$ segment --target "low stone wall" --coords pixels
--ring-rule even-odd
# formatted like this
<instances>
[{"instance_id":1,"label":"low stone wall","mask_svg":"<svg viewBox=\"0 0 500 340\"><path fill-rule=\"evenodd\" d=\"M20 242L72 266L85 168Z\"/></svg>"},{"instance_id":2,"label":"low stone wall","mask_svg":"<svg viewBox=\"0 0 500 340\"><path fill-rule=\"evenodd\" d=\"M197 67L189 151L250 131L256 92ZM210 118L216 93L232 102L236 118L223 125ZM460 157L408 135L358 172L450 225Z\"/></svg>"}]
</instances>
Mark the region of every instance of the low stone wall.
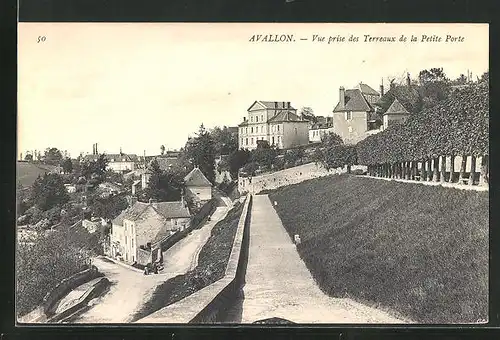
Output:
<instances>
[{"instance_id":1,"label":"low stone wall","mask_svg":"<svg viewBox=\"0 0 500 340\"><path fill-rule=\"evenodd\" d=\"M101 295L110 285L110 281L105 277L103 277L97 282L88 290L84 293L77 303L65 310L47 320L48 323L53 323L58 322L72 315L83 308L87 306L89 301Z\"/></svg>"},{"instance_id":2,"label":"low stone wall","mask_svg":"<svg viewBox=\"0 0 500 340\"><path fill-rule=\"evenodd\" d=\"M51 291L44 297L42 304L43 309L44 313L48 316L54 315L56 307L56 303L62 298L75 288L98 277L104 276L103 274L98 272L97 267L93 266L92 267L81 272L75 274L70 277L63 280Z\"/></svg>"},{"instance_id":3,"label":"low stone wall","mask_svg":"<svg viewBox=\"0 0 500 340\"><path fill-rule=\"evenodd\" d=\"M238 190L242 193L250 192L250 193L255 194L265 190L272 190L284 186L299 183L308 180L335 174L346 173L347 167L327 170L321 166L314 163L306 164L275 172L251 177L238 177ZM352 166L350 170L354 171L358 169L366 170L366 166Z\"/></svg>"},{"instance_id":4,"label":"low stone wall","mask_svg":"<svg viewBox=\"0 0 500 340\"><path fill-rule=\"evenodd\" d=\"M237 299L244 282L248 257L250 215L252 200L252 195L247 195L240 219L225 273L223 278L175 303L165 307L158 311L135 322L142 323L211 323L220 322L224 319L227 312Z\"/></svg>"}]
</instances>

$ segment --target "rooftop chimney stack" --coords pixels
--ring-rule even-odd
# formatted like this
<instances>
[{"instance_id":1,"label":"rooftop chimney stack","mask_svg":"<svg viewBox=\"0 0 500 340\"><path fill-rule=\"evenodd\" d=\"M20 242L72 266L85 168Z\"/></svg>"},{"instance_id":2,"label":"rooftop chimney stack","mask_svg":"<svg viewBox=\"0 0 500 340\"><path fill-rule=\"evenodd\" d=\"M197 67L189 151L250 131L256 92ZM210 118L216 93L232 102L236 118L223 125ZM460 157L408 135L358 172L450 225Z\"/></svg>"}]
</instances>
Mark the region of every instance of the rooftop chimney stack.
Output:
<instances>
[{"instance_id":1,"label":"rooftop chimney stack","mask_svg":"<svg viewBox=\"0 0 500 340\"><path fill-rule=\"evenodd\" d=\"M380 93L381 97L384 96L384 92L383 79L382 80L380 87Z\"/></svg>"},{"instance_id":2,"label":"rooftop chimney stack","mask_svg":"<svg viewBox=\"0 0 500 340\"><path fill-rule=\"evenodd\" d=\"M278 102L274 102L275 105L275 109L278 109Z\"/></svg>"},{"instance_id":3,"label":"rooftop chimney stack","mask_svg":"<svg viewBox=\"0 0 500 340\"><path fill-rule=\"evenodd\" d=\"M98 155L98 145L96 142L95 147L95 154Z\"/></svg>"},{"instance_id":4,"label":"rooftop chimney stack","mask_svg":"<svg viewBox=\"0 0 500 340\"><path fill-rule=\"evenodd\" d=\"M340 87L339 92L339 99L340 107L343 108L345 107L345 89L344 87Z\"/></svg>"},{"instance_id":5,"label":"rooftop chimney stack","mask_svg":"<svg viewBox=\"0 0 500 340\"><path fill-rule=\"evenodd\" d=\"M407 82L407 86L410 87L411 84L410 73L407 73L407 80L406 78Z\"/></svg>"},{"instance_id":6,"label":"rooftop chimney stack","mask_svg":"<svg viewBox=\"0 0 500 340\"><path fill-rule=\"evenodd\" d=\"M287 109L290 109L291 105L290 107L290 102L287 102Z\"/></svg>"}]
</instances>

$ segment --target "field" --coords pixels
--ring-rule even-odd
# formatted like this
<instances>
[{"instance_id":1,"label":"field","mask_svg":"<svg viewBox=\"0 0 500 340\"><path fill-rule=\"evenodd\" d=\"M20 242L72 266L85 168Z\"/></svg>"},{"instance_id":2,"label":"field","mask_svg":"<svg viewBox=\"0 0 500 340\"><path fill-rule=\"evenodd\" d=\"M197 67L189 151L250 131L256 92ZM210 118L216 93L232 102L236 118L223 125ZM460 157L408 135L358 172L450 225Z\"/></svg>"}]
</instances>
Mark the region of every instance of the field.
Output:
<instances>
[{"instance_id":1,"label":"field","mask_svg":"<svg viewBox=\"0 0 500 340\"><path fill-rule=\"evenodd\" d=\"M389 311L413 321L427 323L472 323L488 320L488 288L489 200L488 193L385 181L348 175L341 175L312 180L281 188L270 193L271 200L277 202L276 209L290 235L299 234L302 243L298 245L299 253L322 290L331 296L346 297Z\"/></svg>"},{"instance_id":2,"label":"field","mask_svg":"<svg viewBox=\"0 0 500 340\"><path fill-rule=\"evenodd\" d=\"M211 236L201 250L198 259L198 265L195 269L190 271L183 275L179 275L168 280L156 288L150 300L134 315L133 322L157 311L166 306L176 302L209 285L222 278L223 278L227 265L236 233L238 224L243 208L243 204L236 204L228 213L224 219L216 224L212 230Z\"/></svg>"},{"instance_id":3,"label":"field","mask_svg":"<svg viewBox=\"0 0 500 340\"><path fill-rule=\"evenodd\" d=\"M17 162L16 170L17 172L17 182L23 187L28 187L32 185L35 181L38 176L50 171L55 167L53 166L41 164L36 164L25 162Z\"/></svg>"}]
</instances>

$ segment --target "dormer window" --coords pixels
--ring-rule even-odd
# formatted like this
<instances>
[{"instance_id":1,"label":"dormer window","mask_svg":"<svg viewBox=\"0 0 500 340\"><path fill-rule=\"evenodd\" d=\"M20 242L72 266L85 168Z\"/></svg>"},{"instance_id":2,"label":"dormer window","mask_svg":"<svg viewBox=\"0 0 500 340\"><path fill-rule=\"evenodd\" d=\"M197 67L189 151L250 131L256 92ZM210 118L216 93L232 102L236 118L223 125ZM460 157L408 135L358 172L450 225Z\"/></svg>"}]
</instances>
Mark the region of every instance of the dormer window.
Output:
<instances>
[{"instance_id":1,"label":"dormer window","mask_svg":"<svg viewBox=\"0 0 500 340\"><path fill-rule=\"evenodd\" d=\"M258 122L258 116L256 116L256 122Z\"/></svg>"}]
</instances>

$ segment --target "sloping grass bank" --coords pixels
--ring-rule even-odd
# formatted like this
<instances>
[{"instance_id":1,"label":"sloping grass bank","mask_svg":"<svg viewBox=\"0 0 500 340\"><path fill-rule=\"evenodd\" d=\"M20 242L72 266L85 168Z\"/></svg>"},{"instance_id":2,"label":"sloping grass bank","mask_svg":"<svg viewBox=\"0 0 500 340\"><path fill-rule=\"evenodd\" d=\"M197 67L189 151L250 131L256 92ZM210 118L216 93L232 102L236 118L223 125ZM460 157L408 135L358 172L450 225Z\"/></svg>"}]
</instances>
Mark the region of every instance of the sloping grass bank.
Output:
<instances>
[{"instance_id":1,"label":"sloping grass bank","mask_svg":"<svg viewBox=\"0 0 500 340\"><path fill-rule=\"evenodd\" d=\"M223 278L231 252L239 221L243 208L244 204L238 203L228 212L226 217L215 225L212 230L211 235L201 250L198 259L198 265L194 270L190 271L183 275L179 275L168 280L156 288L150 299L134 316L132 321L136 321L186 297L203 288Z\"/></svg>"},{"instance_id":2,"label":"sloping grass bank","mask_svg":"<svg viewBox=\"0 0 500 340\"><path fill-rule=\"evenodd\" d=\"M488 193L385 181L348 175L341 175L312 180L278 189L270 193L271 200L278 202L276 209L290 235L299 234L302 242L298 247L299 253L322 290L332 296L344 297L350 296L359 301L388 310L394 311L414 321L428 323L469 323L488 319L488 252L489 202Z\"/></svg>"}]
</instances>

